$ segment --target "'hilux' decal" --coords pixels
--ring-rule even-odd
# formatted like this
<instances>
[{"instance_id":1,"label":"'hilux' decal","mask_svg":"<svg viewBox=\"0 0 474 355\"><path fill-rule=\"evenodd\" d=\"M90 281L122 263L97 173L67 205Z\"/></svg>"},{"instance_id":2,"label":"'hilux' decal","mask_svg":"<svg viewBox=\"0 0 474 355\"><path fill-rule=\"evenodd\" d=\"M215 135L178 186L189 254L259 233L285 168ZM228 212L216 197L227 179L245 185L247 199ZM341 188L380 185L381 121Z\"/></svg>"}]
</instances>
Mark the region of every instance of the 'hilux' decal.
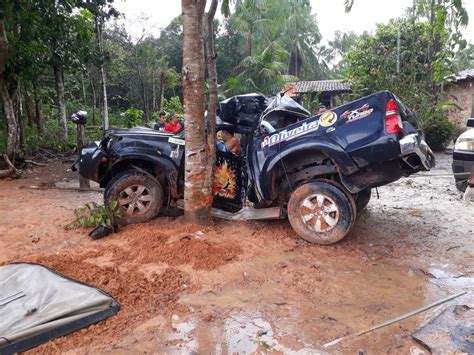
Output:
<instances>
[{"instance_id":1,"label":"'hilux' decal","mask_svg":"<svg viewBox=\"0 0 474 355\"><path fill-rule=\"evenodd\" d=\"M265 137L261 144L262 149L267 146L271 146L279 143L283 141L287 141L307 133L313 131L317 130L319 127L319 122L320 121L316 120L308 123L304 122L301 126L288 130L286 129L280 132L274 134L270 136Z\"/></svg>"}]
</instances>

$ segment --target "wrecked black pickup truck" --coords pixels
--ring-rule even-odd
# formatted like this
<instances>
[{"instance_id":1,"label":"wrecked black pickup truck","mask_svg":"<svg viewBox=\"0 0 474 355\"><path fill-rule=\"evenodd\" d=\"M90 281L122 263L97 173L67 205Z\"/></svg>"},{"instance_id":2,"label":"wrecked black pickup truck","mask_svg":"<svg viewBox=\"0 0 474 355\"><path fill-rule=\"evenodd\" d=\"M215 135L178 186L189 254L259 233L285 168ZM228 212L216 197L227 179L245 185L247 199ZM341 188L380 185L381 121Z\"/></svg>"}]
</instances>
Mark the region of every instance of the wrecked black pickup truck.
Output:
<instances>
[{"instance_id":1,"label":"wrecked black pickup truck","mask_svg":"<svg viewBox=\"0 0 474 355\"><path fill-rule=\"evenodd\" d=\"M295 232L310 243L333 244L345 237L353 226L357 213L368 204L372 188L387 184L422 170L429 170L434 164L434 157L418 128L416 116L391 93L383 91L343 105L315 116L287 96L280 94L272 99L256 94L243 95L230 98L219 104L217 130L227 128L240 135L242 154L238 156L229 152L217 151L213 209L213 216L233 220L268 219L288 218ZM155 218L163 207L176 205L183 197L185 133L169 134L143 128L109 130L102 141L85 146L74 166L82 177L98 182L105 190L105 202L117 201L123 212L119 224L143 222Z\"/></svg>"}]
</instances>

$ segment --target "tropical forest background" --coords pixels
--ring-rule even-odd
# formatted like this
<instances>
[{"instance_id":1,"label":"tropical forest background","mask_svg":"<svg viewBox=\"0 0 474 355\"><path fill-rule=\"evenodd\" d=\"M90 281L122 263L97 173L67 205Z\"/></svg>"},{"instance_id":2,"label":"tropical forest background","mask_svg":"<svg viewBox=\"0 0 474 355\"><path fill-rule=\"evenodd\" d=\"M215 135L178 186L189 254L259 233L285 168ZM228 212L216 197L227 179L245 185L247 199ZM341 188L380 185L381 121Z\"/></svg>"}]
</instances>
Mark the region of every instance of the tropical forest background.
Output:
<instances>
[{"instance_id":1,"label":"tropical forest background","mask_svg":"<svg viewBox=\"0 0 474 355\"><path fill-rule=\"evenodd\" d=\"M15 0L5 0L0 11L0 56L2 99L0 114L0 152L19 156L32 154L38 151L72 151L76 144L76 127L67 119L74 111L83 110L88 112L88 140L99 138L103 125L124 127L143 126L152 127L160 111L183 113L181 79L183 51L183 35L181 17L176 17L157 35L147 34L133 38L117 20L127 15L118 12L111 0ZM224 14L214 21L219 100L237 94L257 92L267 95L279 93L286 83L301 80L341 79L351 82L353 93L346 96L346 101L384 89L392 91L419 116L432 144L441 149L456 135L454 127L446 118L446 111L452 104L445 100L442 89L445 78L460 70L474 67L474 45L463 39L460 29L467 24L468 17L461 0L415 0L403 16L377 26L375 31L361 35L337 31L334 38L322 41L317 19L308 0L235 0ZM305 100L306 107L313 110L320 102Z\"/></svg>"}]
</instances>

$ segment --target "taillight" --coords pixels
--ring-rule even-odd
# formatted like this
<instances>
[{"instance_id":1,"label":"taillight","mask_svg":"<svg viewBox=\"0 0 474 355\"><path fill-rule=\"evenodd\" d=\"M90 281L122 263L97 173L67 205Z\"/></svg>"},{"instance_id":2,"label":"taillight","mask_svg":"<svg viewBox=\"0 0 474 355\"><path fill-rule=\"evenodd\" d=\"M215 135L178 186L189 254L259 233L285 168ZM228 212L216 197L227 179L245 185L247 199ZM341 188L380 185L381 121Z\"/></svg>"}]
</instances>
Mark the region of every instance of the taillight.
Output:
<instances>
[{"instance_id":1,"label":"taillight","mask_svg":"<svg viewBox=\"0 0 474 355\"><path fill-rule=\"evenodd\" d=\"M386 105L386 132L389 134L395 133L399 133L403 132L403 126L397 103L394 99L390 99Z\"/></svg>"}]
</instances>

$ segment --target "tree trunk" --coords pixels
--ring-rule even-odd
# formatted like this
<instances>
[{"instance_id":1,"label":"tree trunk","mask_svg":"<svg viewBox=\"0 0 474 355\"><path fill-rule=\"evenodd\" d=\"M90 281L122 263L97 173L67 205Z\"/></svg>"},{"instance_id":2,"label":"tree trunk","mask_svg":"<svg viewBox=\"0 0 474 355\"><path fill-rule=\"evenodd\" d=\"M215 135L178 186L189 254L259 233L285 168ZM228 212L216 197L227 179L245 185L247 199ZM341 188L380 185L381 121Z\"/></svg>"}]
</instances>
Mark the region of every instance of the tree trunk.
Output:
<instances>
[{"instance_id":1,"label":"tree trunk","mask_svg":"<svg viewBox=\"0 0 474 355\"><path fill-rule=\"evenodd\" d=\"M76 147L77 145L77 150L79 157L81 154L81 150L85 143L85 129L84 125L80 124L78 124L76 130L77 128L77 142ZM89 189L90 187L90 181L91 180L83 178L80 174L79 177L79 187L82 189Z\"/></svg>"},{"instance_id":2,"label":"tree trunk","mask_svg":"<svg viewBox=\"0 0 474 355\"><path fill-rule=\"evenodd\" d=\"M206 167L208 156L208 148L206 141L204 118L205 105L204 80L204 68L203 18L206 0L182 0L183 24L183 83L186 131L185 181L184 196L184 222L205 225L212 223L210 209L213 199L212 192L212 187L206 179Z\"/></svg>"},{"instance_id":3,"label":"tree trunk","mask_svg":"<svg viewBox=\"0 0 474 355\"><path fill-rule=\"evenodd\" d=\"M164 99L165 81L165 74L162 72L160 76L160 112L164 111L163 110Z\"/></svg>"},{"instance_id":4,"label":"tree trunk","mask_svg":"<svg viewBox=\"0 0 474 355\"><path fill-rule=\"evenodd\" d=\"M8 158L12 161L16 160L15 159L16 148L18 143L18 126L15 113L14 105L7 88L4 78L4 73L0 71L0 88L4 110L6 118L7 124L7 144L6 151Z\"/></svg>"},{"instance_id":5,"label":"tree trunk","mask_svg":"<svg viewBox=\"0 0 474 355\"><path fill-rule=\"evenodd\" d=\"M32 128L36 121L35 109L35 106L33 98L30 91L25 89L25 102L26 110L28 121L28 126Z\"/></svg>"},{"instance_id":6,"label":"tree trunk","mask_svg":"<svg viewBox=\"0 0 474 355\"><path fill-rule=\"evenodd\" d=\"M102 85L103 97L103 115L104 129L108 129L109 127L108 105L107 98L106 80L106 76L104 66L102 62L101 65L101 69L100 67Z\"/></svg>"},{"instance_id":7,"label":"tree trunk","mask_svg":"<svg viewBox=\"0 0 474 355\"><path fill-rule=\"evenodd\" d=\"M106 75L104 65L103 37L102 31L103 29L103 24L101 20L96 17L95 22L95 30L99 53L99 68L102 86L102 91L103 113L103 123L104 129L108 129L109 127L108 105L107 100Z\"/></svg>"},{"instance_id":8,"label":"tree trunk","mask_svg":"<svg viewBox=\"0 0 474 355\"><path fill-rule=\"evenodd\" d=\"M35 103L36 119L36 123L39 134L43 134L44 130L44 119L42 101L39 89L34 88L35 98Z\"/></svg>"},{"instance_id":9,"label":"tree trunk","mask_svg":"<svg viewBox=\"0 0 474 355\"><path fill-rule=\"evenodd\" d=\"M217 55L215 50L214 35L213 21L217 7L218 0L212 0L208 13L205 16L205 44L209 84L209 98L207 114L207 141L208 159L206 167L206 179L205 184L213 187L214 183L214 177L216 157L216 113L218 101L217 60Z\"/></svg>"},{"instance_id":10,"label":"tree trunk","mask_svg":"<svg viewBox=\"0 0 474 355\"><path fill-rule=\"evenodd\" d=\"M87 105L87 101L86 88L85 83L84 72L81 72L82 91L82 93L83 104L86 105Z\"/></svg>"},{"instance_id":11,"label":"tree trunk","mask_svg":"<svg viewBox=\"0 0 474 355\"><path fill-rule=\"evenodd\" d=\"M18 126L18 130L17 137L18 135L17 149L20 149L25 145L24 126L23 109L21 97L21 89L20 85L18 85L15 96L15 102L17 118Z\"/></svg>"},{"instance_id":12,"label":"tree trunk","mask_svg":"<svg viewBox=\"0 0 474 355\"><path fill-rule=\"evenodd\" d=\"M64 79L62 70L59 65L53 65L54 74L56 83L56 87L58 103L59 107L59 115L58 119L62 129L62 137L65 142L68 138L67 125L66 109L65 102L65 96Z\"/></svg>"},{"instance_id":13,"label":"tree trunk","mask_svg":"<svg viewBox=\"0 0 474 355\"><path fill-rule=\"evenodd\" d=\"M156 93L155 72L153 69L152 76L152 112L155 112L156 110Z\"/></svg>"},{"instance_id":14,"label":"tree trunk","mask_svg":"<svg viewBox=\"0 0 474 355\"><path fill-rule=\"evenodd\" d=\"M7 145L6 149L7 157L14 162L18 138L17 134L18 130L14 107L12 100L5 81L5 67L8 57L8 42L4 25L4 16L2 11L0 11L0 92L2 99L4 112L5 114L7 126Z\"/></svg>"},{"instance_id":15,"label":"tree trunk","mask_svg":"<svg viewBox=\"0 0 474 355\"><path fill-rule=\"evenodd\" d=\"M95 127L96 123L96 112L97 96L96 89L94 81L94 79L92 71L90 71L91 88L92 92L92 116L92 123Z\"/></svg>"},{"instance_id":16,"label":"tree trunk","mask_svg":"<svg viewBox=\"0 0 474 355\"><path fill-rule=\"evenodd\" d=\"M246 48L247 56L251 56L252 54L252 50L253 42L252 44L253 38L253 26L250 26L249 30L247 34L247 41Z\"/></svg>"}]
</instances>

